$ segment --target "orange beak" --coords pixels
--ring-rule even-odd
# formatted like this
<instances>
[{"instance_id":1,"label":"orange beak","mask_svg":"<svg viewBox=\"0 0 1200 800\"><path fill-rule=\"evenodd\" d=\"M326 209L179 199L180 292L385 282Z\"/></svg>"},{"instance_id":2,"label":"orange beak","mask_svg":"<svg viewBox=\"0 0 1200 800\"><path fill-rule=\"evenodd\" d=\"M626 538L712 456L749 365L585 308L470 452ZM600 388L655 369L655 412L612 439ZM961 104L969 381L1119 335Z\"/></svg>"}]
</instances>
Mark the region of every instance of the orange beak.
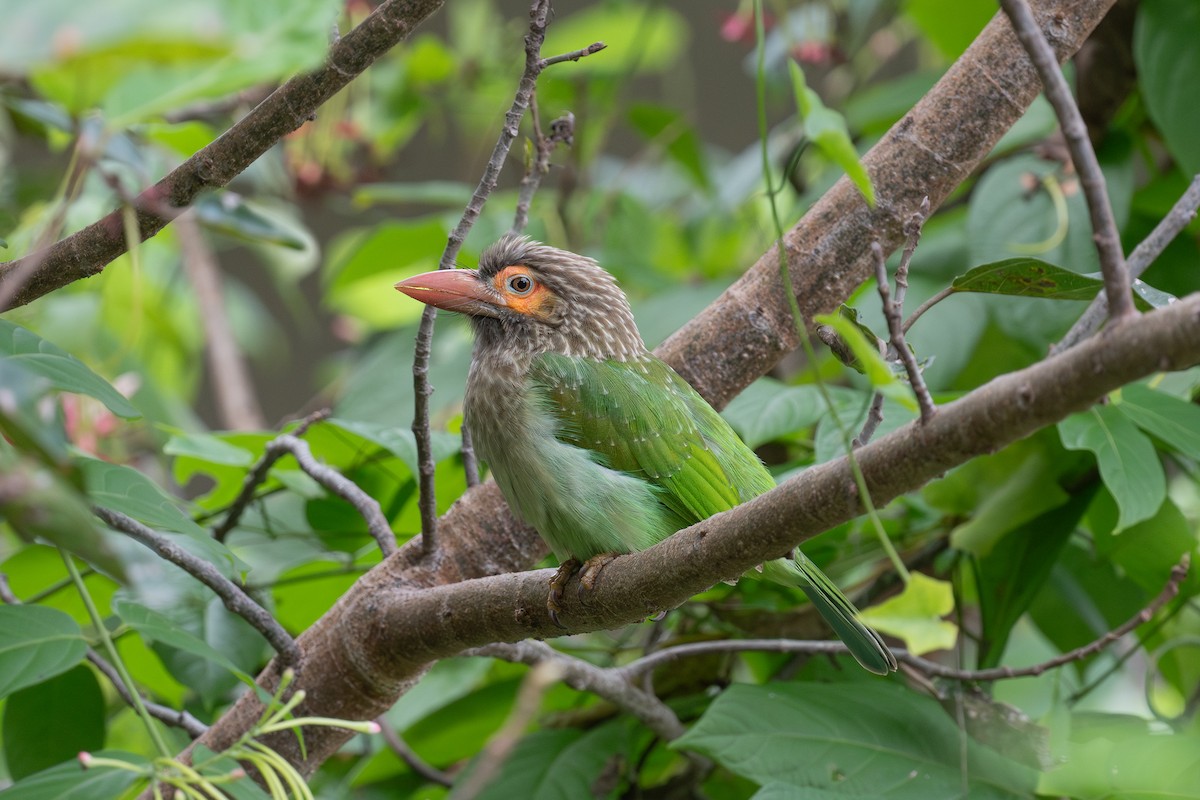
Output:
<instances>
[{"instance_id":1,"label":"orange beak","mask_svg":"<svg viewBox=\"0 0 1200 800\"><path fill-rule=\"evenodd\" d=\"M476 316L498 317L501 308L507 305L502 296L484 283L475 270L463 269L447 269L428 272L411 277L394 285L397 290L427 305L446 310Z\"/></svg>"}]
</instances>

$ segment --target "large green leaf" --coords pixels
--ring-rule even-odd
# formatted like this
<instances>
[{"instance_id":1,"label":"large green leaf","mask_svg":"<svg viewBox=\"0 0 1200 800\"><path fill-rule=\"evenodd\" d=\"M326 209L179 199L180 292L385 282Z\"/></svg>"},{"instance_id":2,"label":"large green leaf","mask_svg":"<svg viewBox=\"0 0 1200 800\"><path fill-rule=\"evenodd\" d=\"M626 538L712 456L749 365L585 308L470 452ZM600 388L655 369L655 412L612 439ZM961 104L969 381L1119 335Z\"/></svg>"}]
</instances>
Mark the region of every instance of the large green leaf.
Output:
<instances>
[{"instance_id":1,"label":"large green leaf","mask_svg":"<svg viewBox=\"0 0 1200 800\"><path fill-rule=\"evenodd\" d=\"M1200 407L1168 394L1151 389L1144 384L1133 384L1122 389L1119 403L1115 406L1138 427L1162 440L1167 446L1194 459L1200 459Z\"/></svg>"},{"instance_id":2,"label":"large green leaf","mask_svg":"<svg viewBox=\"0 0 1200 800\"><path fill-rule=\"evenodd\" d=\"M941 618L953 611L954 605L953 589L950 583L914 571L910 580L901 593L862 611L860 617L864 623L882 632L901 638L909 651L919 656L932 651L953 648L958 636L958 626Z\"/></svg>"},{"instance_id":3,"label":"large green leaf","mask_svg":"<svg viewBox=\"0 0 1200 800\"><path fill-rule=\"evenodd\" d=\"M7 698L4 709L3 728L4 753L9 772L13 778L19 779L74 758L80 751L94 751L103 747L105 740L105 707L104 698L93 670L83 665L79 665L53 678L16 692Z\"/></svg>"},{"instance_id":4,"label":"large green leaf","mask_svg":"<svg viewBox=\"0 0 1200 800\"><path fill-rule=\"evenodd\" d=\"M1091 301L1103 288L1103 281L1064 269L1036 258L1018 257L981 265L954 279L951 287L957 292L975 292L1063 300Z\"/></svg>"},{"instance_id":5,"label":"large green leaf","mask_svg":"<svg viewBox=\"0 0 1200 800\"><path fill-rule=\"evenodd\" d=\"M142 414L106 381L73 356L29 330L5 320L0 320L0 357L13 362L29 372L43 377L59 390L84 394L101 401L116 415L127 418L135 418Z\"/></svg>"},{"instance_id":6,"label":"large green leaf","mask_svg":"<svg viewBox=\"0 0 1200 800\"><path fill-rule=\"evenodd\" d=\"M650 5L635 9L626 5L596 4L571 13L563 13L548 30L542 52L551 55L578 50L600 40L608 45L607 49L570 66L570 79L605 76L622 77L632 72L643 73L662 72L676 62L686 47L689 33L687 21L679 12L667 7Z\"/></svg>"},{"instance_id":7,"label":"large green leaf","mask_svg":"<svg viewBox=\"0 0 1200 800\"><path fill-rule=\"evenodd\" d=\"M36 605L0 606L0 698L26 687L32 686L69 670L81 661L86 653L87 645L79 627L71 617L61 611Z\"/></svg>"},{"instance_id":8,"label":"large green leaf","mask_svg":"<svg viewBox=\"0 0 1200 800\"><path fill-rule=\"evenodd\" d=\"M649 104L636 104L629 111L630 122L644 138L658 146L665 147L668 154L701 189L708 189L711 185L708 167L701 143L694 129L686 121L680 112L665 107Z\"/></svg>"},{"instance_id":9,"label":"large green leaf","mask_svg":"<svg viewBox=\"0 0 1200 800\"><path fill-rule=\"evenodd\" d=\"M1034 772L964 738L955 724L935 702L890 681L876 680L841 684L772 684L764 686L735 685L720 695L693 728L671 746L701 752L732 771L763 785L780 784L848 795L865 795L892 800L960 796L965 787L971 798L1030 798L1035 778Z\"/></svg>"},{"instance_id":10,"label":"large green leaf","mask_svg":"<svg viewBox=\"0 0 1200 800\"><path fill-rule=\"evenodd\" d=\"M999 664L1013 627L1028 608L1049 576L1061 550L1074 532L1098 487L1094 485L1074 493L1067 502L1033 518L1008 532L977 563L976 577L983 633L979 645L979 666L986 668Z\"/></svg>"},{"instance_id":11,"label":"large green leaf","mask_svg":"<svg viewBox=\"0 0 1200 800\"><path fill-rule=\"evenodd\" d=\"M1099 800L1196 800L1200 797L1200 735L1183 733L1153 732L1144 721L1102 714L1076 714L1071 721L1071 734L1065 764L1042 774L1038 787L1039 795Z\"/></svg>"},{"instance_id":12,"label":"large green leaf","mask_svg":"<svg viewBox=\"0 0 1200 800\"><path fill-rule=\"evenodd\" d=\"M732 400L722 414L751 448L812 426L819 420L826 410L818 389L815 385L790 386L771 378L761 378Z\"/></svg>"},{"instance_id":13,"label":"large green leaf","mask_svg":"<svg viewBox=\"0 0 1200 800\"><path fill-rule=\"evenodd\" d=\"M253 679L227 656L202 639L183 628L173 619L140 603L127 598L114 598L113 609L123 621L145 638L191 654L211 662L232 673L249 685L253 685Z\"/></svg>"},{"instance_id":14,"label":"large green leaf","mask_svg":"<svg viewBox=\"0 0 1200 800\"><path fill-rule=\"evenodd\" d=\"M1152 443L1121 411L1111 405L1097 405L1084 412L1073 415L1057 424L1064 447L1075 450L1089 450L1095 455L1104 484L1116 500L1120 511L1116 533L1152 516L1160 507L1166 495L1165 475Z\"/></svg>"},{"instance_id":15,"label":"large green leaf","mask_svg":"<svg viewBox=\"0 0 1200 800\"><path fill-rule=\"evenodd\" d=\"M1195 133L1200 127L1200 105L1196 101L1194 77L1200 73L1200 50L1196 48L1197 36L1200 31L1200 4L1192 0L1144 0L1138 10L1134 40L1134 56L1143 99L1151 117L1162 134L1168 149L1187 175L1200 172L1200 140Z\"/></svg>"},{"instance_id":16,"label":"large green leaf","mask_svg":"<svg viewBox=\"0 0 1200 800\"><path fill-rule=\"evenodd\" d=\"M79 462L90 498L98 505L124 514L152 528L184 534L174 540L190 552L214 565L227 577L233 578L245 570L246 566L223 544L217 541L180 509L177 501L168 495L144 474L133 468L94 459L81 458Z\"/></svg>"},{"instance_id":17,"label":"large green leaf","mask_svg":"<svg viewBox=\"0 0 1200 800\"><path fill-rule=\"evenodd\" d=\"M583 797L610 798L618 796L619 785L597 794L595 787L606 765L616 759L627 760L631 737L628 722L617 720L583 733L574 729L551 729L534 732L522 740L497 775L478 796L482 800L508 800L518 797L534 800L572 800ZM470 780L468 771L460 781Z\"/></svg>"},{"instance_id":18,"label":"large green leaf","mask_svg":"<svg viewBox=\"0 0 1200 800\"><path fill-rule=\"evenodd\" d=\"M85 770L77 763L64 763L24 778L2 793L5 800L95 800L126 797L125 792L144 776L127 769L104 766L94 766ZM119 760L143 769L148 773L150 761L142 755L113 751L101 751L91 755L108 759Z\"/></svg>"}]
</instances>

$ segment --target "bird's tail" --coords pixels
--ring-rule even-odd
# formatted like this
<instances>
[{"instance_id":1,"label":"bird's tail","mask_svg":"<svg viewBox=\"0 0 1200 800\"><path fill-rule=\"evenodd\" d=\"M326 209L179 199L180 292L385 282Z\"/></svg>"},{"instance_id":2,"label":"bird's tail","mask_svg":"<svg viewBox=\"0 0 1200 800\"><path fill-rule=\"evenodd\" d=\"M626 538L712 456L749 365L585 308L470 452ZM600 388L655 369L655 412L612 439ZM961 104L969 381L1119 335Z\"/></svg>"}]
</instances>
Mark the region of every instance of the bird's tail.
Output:
<instances>
[{"instance_id":1,"label":"bird's tail","mask_svg":"<svg viewBox=\"0 0 1200 800\"><path fill-rule=\"evenodd\" d=\"M832 581L815 565L797 550L794 559L777 559L763 565L763 577L781 584L801 588L825 620L844 643L862 667L875 674L885 675L897 669L896 659L877 632L862 623L858 618L858 611Z\"/></svg>"}]
</instances>

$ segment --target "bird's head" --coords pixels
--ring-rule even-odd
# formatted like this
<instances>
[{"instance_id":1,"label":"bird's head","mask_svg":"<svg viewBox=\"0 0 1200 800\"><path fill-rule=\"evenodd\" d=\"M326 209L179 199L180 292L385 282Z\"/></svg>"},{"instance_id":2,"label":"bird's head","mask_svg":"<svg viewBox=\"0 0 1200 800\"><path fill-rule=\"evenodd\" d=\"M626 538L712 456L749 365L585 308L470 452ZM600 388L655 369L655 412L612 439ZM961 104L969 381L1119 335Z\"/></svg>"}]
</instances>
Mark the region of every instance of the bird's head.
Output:
<instances>
[{"instance_id":1,"label":"bird's head","mask_svg":"<svg viewBox=\"0 0 1200 800\"><path fill-rule=\"evenodd\" d=\"M533 355L545 352L602 359L629 360L646 352L626 298L613 277L592 259L538 243L522 236L508 235L482 252L478 269L435 270L398 282L394 288L430 306L469 315L481 346L517 349Z\"/></svg>"}]
</instances>

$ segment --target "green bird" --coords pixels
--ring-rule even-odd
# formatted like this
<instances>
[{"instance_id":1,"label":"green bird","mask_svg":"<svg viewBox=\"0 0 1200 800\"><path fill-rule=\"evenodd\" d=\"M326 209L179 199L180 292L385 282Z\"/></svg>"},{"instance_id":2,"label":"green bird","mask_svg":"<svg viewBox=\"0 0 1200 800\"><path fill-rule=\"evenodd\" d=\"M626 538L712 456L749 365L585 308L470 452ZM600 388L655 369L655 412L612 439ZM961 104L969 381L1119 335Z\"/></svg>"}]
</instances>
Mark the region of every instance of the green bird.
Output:
<instances>
[{"instance_id":1,"label":"green bird","mask_svg":"<svg viewBox=\"0 0 1200 800\"><path fill-rule=\"evenodd\" d=\"M614 278L592 259L509 234L482 253L478 268L427 272L395 284L399 291L431 306L469 315L477 339L466 385L465 414L479 456L487 463L511 508L540 533L563 565L552 582L548 606L556 623L564 584L585 560L581 586L591 586L602 567L616 555L640 551L697 522L741 504L776 486L767 469L715 410L669 366L646 350L627 300ZM863 667L880 675L896 670L896 661L877 633L858 621L855 607L818 568L796 550L794 557L764 563L761 577L802 589Z\"/></svg>"}]
</instances>

